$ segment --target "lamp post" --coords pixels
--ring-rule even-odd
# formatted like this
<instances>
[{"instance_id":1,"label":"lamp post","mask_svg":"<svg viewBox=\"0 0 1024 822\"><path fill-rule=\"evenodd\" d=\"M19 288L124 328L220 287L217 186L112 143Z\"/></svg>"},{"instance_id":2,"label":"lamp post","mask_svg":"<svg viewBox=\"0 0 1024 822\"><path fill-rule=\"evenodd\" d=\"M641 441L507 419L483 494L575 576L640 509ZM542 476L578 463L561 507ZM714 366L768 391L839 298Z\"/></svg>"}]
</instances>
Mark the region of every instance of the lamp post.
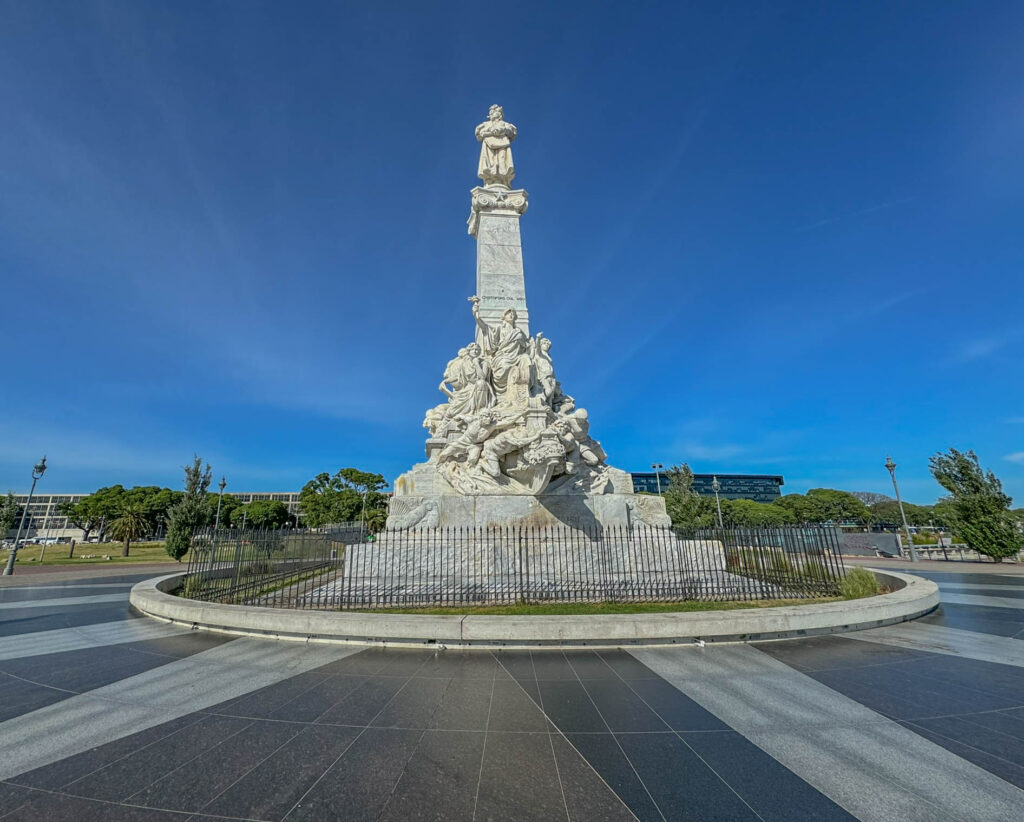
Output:
<instances>
[{"instance_id":1,"label":"lamp post","mask_svg":"<svg viewBox=\"0 0 1024 822\"><path fill-rule=\"evenodd\" d=\"M215 532L219 529L222 501L224 490L227 484L224 476L223 475L218 485L219 489L218 504L215 523Z\"/></svg>"},{"instance_id":2,"label":"lamp post","mask_svg":"<svg viewBox=\"0 0 1024 822\"><path fill-rule=\"evenodd\" d=\"M32 473L33 482L28 497L20 522L15 541L10 552L7 564L2 575L13 575L19 543L32 500L37 481L42 477L46 469L46 457L44 456L40 462L34 466Z\"/></svg>"},{"instance_id":3,"label":"lamp post","mask_svg":"<svg viewBox=\"0 0 1024 822\"><path fill-rule=\"evenodd\" d=\"M654 470L656 475L657 491L658 494L661 495L660 477L660 470L664 467L662 463L651 464L652 469Z\"/></svg>"},{"instance_id":4,"label":"lamp post","mask_svg":"<svg viewBox=\"0 0 1024 822\"><path fill-rule=\"evenodd\" d=\"M891 477L906 536L911 562L918 562L919 560L910 532L900 494L895 476L896 465L888 454L885 466L889 472Z\"/></svg>"},{"instance_id":5,"label":"lamp post","mask_svg":"<svg viewBox=\"0 0 1024 822\"><path fill-rule=\"evenodd\" d=\"M721 485L716 475L714 475L711 486L715 495L716 503L718 527L723 528L723 522L719 494L721 489Z\"/></svg>"}]
</instances>

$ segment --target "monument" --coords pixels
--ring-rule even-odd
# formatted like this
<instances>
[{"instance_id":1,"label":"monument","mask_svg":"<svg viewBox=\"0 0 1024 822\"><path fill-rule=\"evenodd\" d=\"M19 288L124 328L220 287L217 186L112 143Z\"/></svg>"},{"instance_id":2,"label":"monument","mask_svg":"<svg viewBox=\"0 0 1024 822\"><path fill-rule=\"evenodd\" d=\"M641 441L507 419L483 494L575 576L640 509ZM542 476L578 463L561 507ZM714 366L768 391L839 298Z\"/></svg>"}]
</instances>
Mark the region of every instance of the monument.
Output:
<instances>
[{"instance_id":1,"label":"monument","mask_svg":"<svg viewBox=\"0 0 1024 822\"><path fill-rule=\"evenodd\" d=\"M423 425L429 433L426 445L427 459L396 479L388 520L388 529L507 525L595 527L669 526L662 497L634 494L631 474L607 465L605 451L591 435L589 417L556 378L551 352L553 342L541 332L531 336L526 299L520 221L529 204L526 190L510 188L515 175L511 144L517 138L517 127L505 121L503 109L495 104L474 132L480 144L478 174L484 185L472 189L468 232L477 242L476 293L469 298L476 336L446 365L439 388L446 401L427 411Z\"/></svg>"}]
</instances>

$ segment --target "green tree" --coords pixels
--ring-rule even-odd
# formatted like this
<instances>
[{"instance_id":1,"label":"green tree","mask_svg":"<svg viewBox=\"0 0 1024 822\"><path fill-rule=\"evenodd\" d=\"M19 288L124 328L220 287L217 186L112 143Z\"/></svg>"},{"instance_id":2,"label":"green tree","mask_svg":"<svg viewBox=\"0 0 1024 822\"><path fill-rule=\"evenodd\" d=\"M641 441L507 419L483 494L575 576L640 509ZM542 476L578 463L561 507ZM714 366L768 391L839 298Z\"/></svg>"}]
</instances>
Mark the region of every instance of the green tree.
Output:
<instances>
[{"instance_id":1,"label":"green tree","mask_svg":"<svg viewBox=\"0 0 1024 822\"><path fill-rule=\"evenodd\" d=\"M17 521L21 511L21 507L12 491L9 491L6 496L0 499L0 538L6 536L7 531L11 530Z\"/></svg>"},{"instance_id":2,"label":"green tree","mask_svg":"<svg viewBox=\"0 0 1024 822\"><path fill-rule=\"evenodd\" d=\"M971 548L1000 562L1006 557L1011 556L1024 549L1024 538L1010 509L1013 499L1004 493L1001 483L992 471L983 470L976 454L971 449L963 453L951 447L947 453L937 453L929 459L931 474L950 495L942 500L949 503L947 511L954 531Z\"/></svg>"},{"instance_id":3,"label":"green tree","mask_svg":"<svg viewBox=\"0 0 1024 822\"><path fill-rule=\"evenodd\" d=\"M665 473L669 481L668 487L663 494L667 512L671 519L673 526L677 528L707 528L717 524L717 515L714 498L701 496L692 491L693 473L686 463L669 468Z\"/></svg>"},{"instance_id":4,"label":"green tree","mask_svg":"<svg viewBox=\"0 0 1024 822\"><path fill-rule=\"evenodd\" d=\"M840 490L819 488L809 490L806 495L790 494L775 500L772 504L789 511L793 522L814 524L829 523L840 524L850 522L869 523L871 519L870 511L863 502L851 494Z\"/></svg>"},{"instance_id":5,"label":"green tree","mask_svg":"<svg viewBox=\"0 0 1024 822\"><path fill-rule=\"evenodd\" d=\"M105 538L108 525L116 516L125 499L126 493L122 485L115 485L101 488L75 503L64 503L59 508L59 512L68 518L69 525L83 529L83 540L88 540L90 533L96 529L101 542Z\"/></svg>"},{"instance_id":6,"label":"green tree","mask_svg":"<svg viewBox=\"0 0 1024 822\"><path fill-rule=\"evenodd\" d=\"M382 491L389 485L382 475L363 471L353 468L342 468L332 476L325 472L318 475L303 486L299 499L304 521L308 526L316 528L332 523L358 521L365 516L368 527L382 524L382 518L386 519L388 496Z\"/></svg>"},{"instance_id":7,"label":"green tree","mask_svg":"<svg viewBox=\"0 0 1024 822\"><path fill-rule=\"evenodd\" d=\"M726 525L737 527L770 528L794 523L795 519L789 510L772 503L762 503L746 499L722 499L723 521Z\"/></svg>"},{"instance_id":8,"label":"green tree","mask_svg":"<svg viewBox=\"0 0 1024 822\"><path fill-rule=\"evenodd\" d=\"M882 501L869 506L871 522L886 526L902 528L902 520L898 503L893 500ZM908 524L915 527L926 526L935 519L932 506L921 506L904 502L903 506L907 519Z\"/></svg>"},{"instance_id":9,"label":"green tree","mask_svg":"<svg viewBox=\"0 0 1024 822\"><path fill-rule=\"evenodd\" d=\"M243 506L242 502L236 497L230 494L225 493L221 499L220 523L221 527L225 527L232 522L232 513ZM216 522L219 493L207 492L206 499L207 506L209 510L209 522L212 523Z\"/></svg>"},{"instance_id":10,"label":"green tree","mask_svg":"<svg viewBox=\"0 0 1024 822\"><path fill-rule=\"evenodd\" d=\"M184 468L185 475L184 492L182 498L168 510L168 528L165 549L170 556L179 562L189 551L195 531L207 524L209 520L209 510L206 500L206 494L211 481L212 473L210 465L203 467L201 458L195 454L193 464Z\"/></svg>"},{"instance_id":11,"label":"green tree","mask_svg":"<svg viewBox=\"0 0 1024 822\"><path fill-rule=\"evenodd\" d=\"M110 522L109 527L110 533L115 539L122 540L124 544L122 552L123 557L129 557L130 543L150 534L152 529L152 524L143 506L142 501L137 500L126 500L119 510L117 517Z\"/></svg>"},{"instance_id":12,"label":"green tree","mask_svg":"<svg viewBox=\"0 0 1024 822\"><path fill-rule=\"evenodd\" d=\"M240 523L244 516L247 526L255 528L269 528L274 529L279 528L288 522L290 518L286 504L278 500L257 500L233 510L231 522Z\"/></svg>"}]
</instances>

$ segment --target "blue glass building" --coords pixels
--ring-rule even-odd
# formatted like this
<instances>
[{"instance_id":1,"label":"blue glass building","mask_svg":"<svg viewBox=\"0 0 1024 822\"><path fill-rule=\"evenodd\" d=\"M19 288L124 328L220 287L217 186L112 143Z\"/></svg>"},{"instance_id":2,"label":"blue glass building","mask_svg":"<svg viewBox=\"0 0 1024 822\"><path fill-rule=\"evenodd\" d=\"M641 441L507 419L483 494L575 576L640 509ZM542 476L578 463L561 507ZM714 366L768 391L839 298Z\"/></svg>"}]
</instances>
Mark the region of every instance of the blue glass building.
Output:
<instances>
[{"instance_id":1,"label":"blue glass building","mask_svg":"<svg viewBox=\"0 0 1024 822\"><path fill-rule=\"evenodd\" d=\"M713 496L712 484L714 476L717 476L721 487L719 494L721 498L734 499L747 499L759 502L770 503L781 496L781 487L784 483L783 476L777 475L695 474L692 488L696 494ZM657 493L659 480L662 493L671 483L665 471L657 475L652 472L632 472L634 492Z\"/></svg>"}]
</instances>

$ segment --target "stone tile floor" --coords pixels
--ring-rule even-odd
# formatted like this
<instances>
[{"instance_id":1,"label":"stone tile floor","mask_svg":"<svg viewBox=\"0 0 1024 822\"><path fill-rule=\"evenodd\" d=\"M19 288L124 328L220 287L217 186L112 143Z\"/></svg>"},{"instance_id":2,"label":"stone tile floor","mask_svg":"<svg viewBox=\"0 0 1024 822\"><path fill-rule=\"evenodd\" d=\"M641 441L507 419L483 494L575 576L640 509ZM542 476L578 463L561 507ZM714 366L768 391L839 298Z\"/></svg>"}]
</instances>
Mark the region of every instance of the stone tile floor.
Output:
<instances>
[{"instance_id":1,"label":"stone tile floor","mask_svg":"<svg viewBox=\"0 0 1024 822\"><path fill-rule=\"evenodd\" d=\"M126 596L134 575L0 587L0 820L788 820L1016 820L1024 818L1024 677L1019 644L1024 636L1024 578L928 571L951 600L901 634L885 629L855 635L744 645L601 651L484 652L344 648L224 637L157 625L131 612Z\"/></svg>"}]
</instances>

